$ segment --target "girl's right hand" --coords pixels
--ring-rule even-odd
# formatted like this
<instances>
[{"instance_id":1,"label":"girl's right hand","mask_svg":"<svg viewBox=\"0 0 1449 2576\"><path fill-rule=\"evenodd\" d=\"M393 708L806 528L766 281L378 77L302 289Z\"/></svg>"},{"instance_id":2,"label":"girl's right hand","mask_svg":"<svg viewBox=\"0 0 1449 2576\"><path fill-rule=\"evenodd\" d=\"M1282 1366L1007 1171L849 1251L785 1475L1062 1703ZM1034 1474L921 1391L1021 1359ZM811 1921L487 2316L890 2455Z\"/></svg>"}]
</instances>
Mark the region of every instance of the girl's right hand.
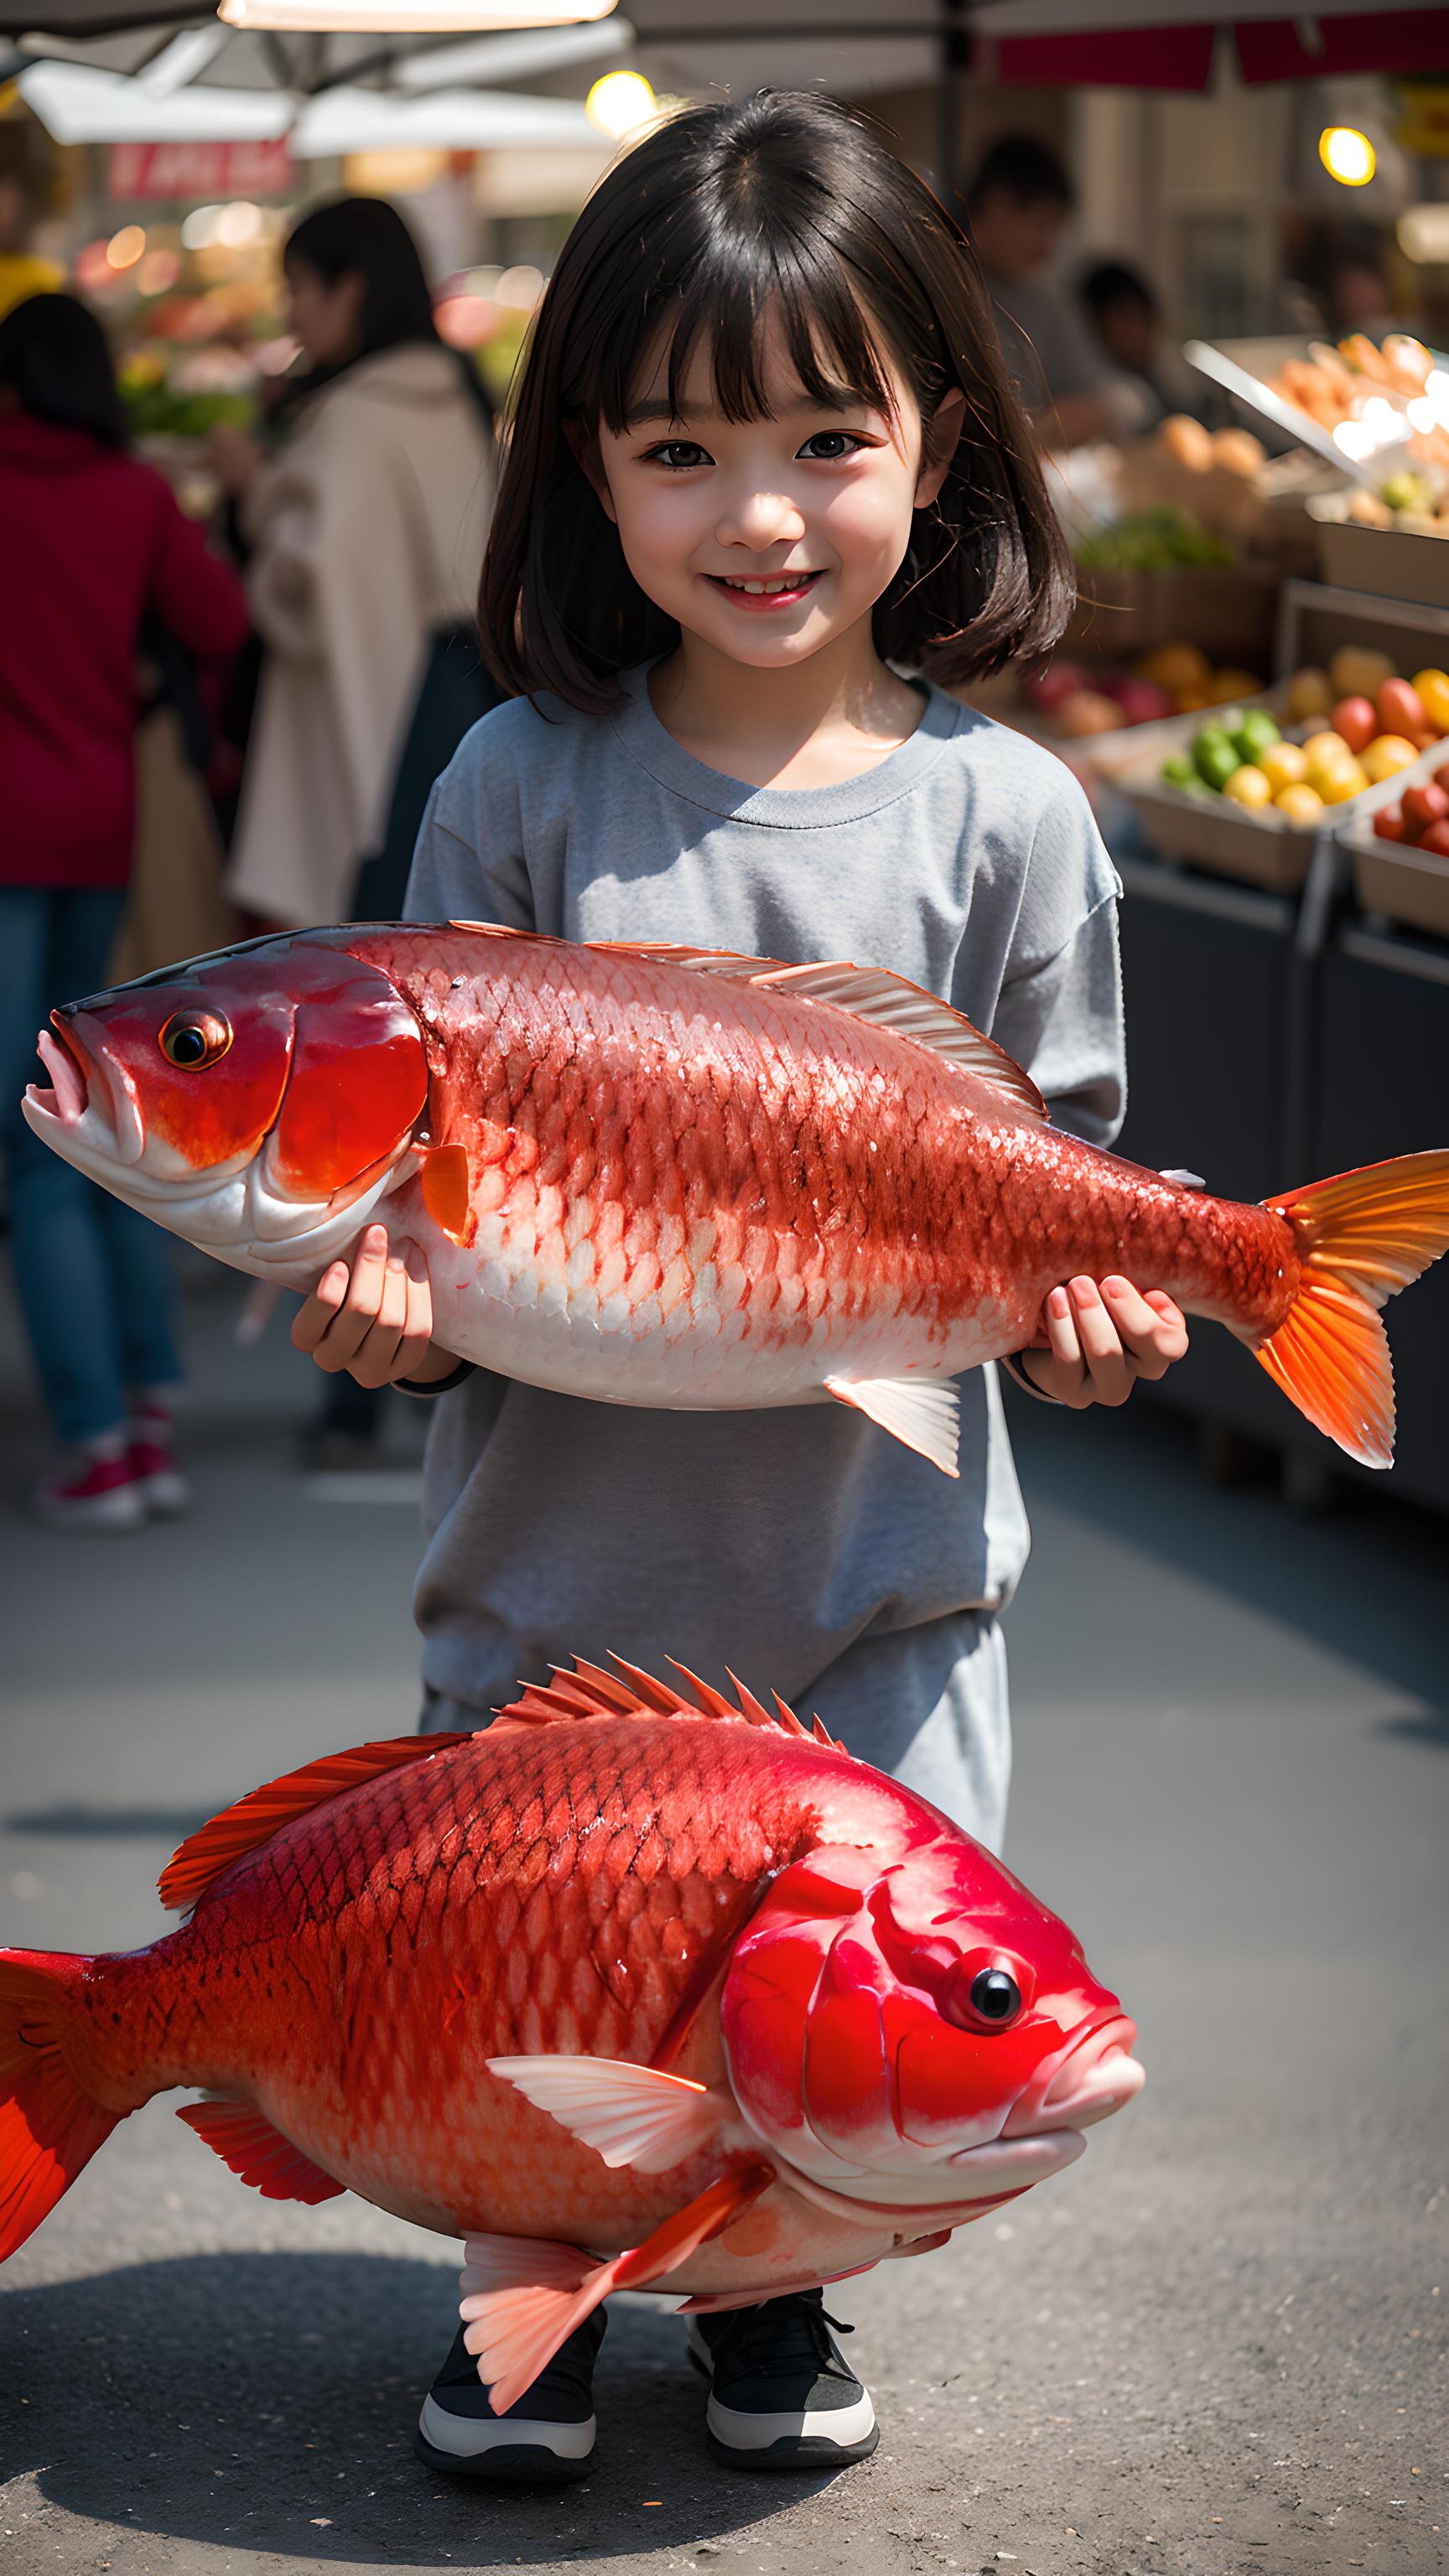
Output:
<instances>
[{"instance_id":1,"label":"girl's right hand","mask_svg":"<svg viewBox=\"0 0 1449 2576\"><path fill-rule=\"evenodd\" d=\"M450 1375L457 1366L456 1356L432 1348L432 1300L427 1272L412 1246L405 1255L390 1253L386 1227L375 1223L365 1228L351 1266L340 1260L332 1263L293 1321L292 1342L329 1374L346 1370L364 1387L377 1388L404 1378L423 1384Z\"/></svg>"}]
</instances>

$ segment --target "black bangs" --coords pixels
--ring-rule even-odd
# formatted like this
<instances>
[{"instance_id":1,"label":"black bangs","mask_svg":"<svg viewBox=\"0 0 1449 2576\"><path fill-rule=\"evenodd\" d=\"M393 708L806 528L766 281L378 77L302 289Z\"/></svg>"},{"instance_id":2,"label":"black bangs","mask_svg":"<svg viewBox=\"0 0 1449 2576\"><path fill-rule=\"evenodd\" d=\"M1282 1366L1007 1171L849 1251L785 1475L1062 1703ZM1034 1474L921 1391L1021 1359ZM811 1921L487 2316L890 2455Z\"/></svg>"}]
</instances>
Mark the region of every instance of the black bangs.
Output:
<instances>
[{"instance_id":1,"label":"black bangs","mask_svg":"<svg viewBox=\"0 0 1449 2576\"><path fill-rule=\"evenodd\" d=\"M576 453L604 425L617 435L658 403L680 418L706 364L715 407L735 423L770 415L786 360L807 403L893 411L892 373L909 385L926 430L947 391L965 390L965 422L938 501L915 515L906 557L874 613L877 650L952 686L1051 649L1071 608L1070 566L1026 423L1007 382L987 298L969 248L942 206L855 113L809 94L763 92L737 106L690 109L657 129L612 167L574 225L536 315L515 392L479 600L483 652L500 683L514 694L550 690L577 708L601 708L617 697L617 673L676 648L679 629L640 591Z\"/></svg>"},{"instance_id":2,"label":"black bangs","mask_svg":"<svg viewBox=\"0 0 1449 2576\"><path fill-rule=\"evenodd\" d=\"M890 380L877 339L838 259L813 242L776 244L755 236L704 246L687 279L657 300L643 322L636 350L622 353L586 414L618 434L630 426L642 401L666 398L672 416L681 417L697 356L704 354L715 403L726 420L738 423L770 416L772 389L767 377L772 331L805 400L826 410L859 403L888 414L893 408Z\"/></svg>"}]
</instances>

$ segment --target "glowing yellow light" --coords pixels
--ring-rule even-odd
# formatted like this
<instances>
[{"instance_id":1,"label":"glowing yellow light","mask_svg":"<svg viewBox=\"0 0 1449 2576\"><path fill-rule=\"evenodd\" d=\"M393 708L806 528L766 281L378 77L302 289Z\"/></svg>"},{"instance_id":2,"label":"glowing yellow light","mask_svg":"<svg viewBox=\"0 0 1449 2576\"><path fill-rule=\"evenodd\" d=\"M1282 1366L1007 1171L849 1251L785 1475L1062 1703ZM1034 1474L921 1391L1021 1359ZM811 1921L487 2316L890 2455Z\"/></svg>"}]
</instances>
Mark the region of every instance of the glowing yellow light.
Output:
<instances>
[{"instance_id":1,"label":"glowing yellow light","mask_svg":"<svg viewBox=\"0 0 1449 2576\"><path fill-rule=\"evenodd\" d=\"M1355 129L1344 127L1328 127L1321 132L1318 146L1320 159L1325 169L1334 180L1346 186L1361 186L1373 179L1377 164L1375 149L1367 136Z\"/></svg>"},{"instance_id":2,"label":"glowing yellow light","mask_svg":"<svg viewBox=\"0 0 1449 2576\"><path fill-rule=\"evenodd\" d=\"M133 266L141 259L146 247L146 233L140 226L132 224L122 227L108 242L105 255L107 264L113 271L122 271Z\"/></svg>"},{"instance_id":3,"label":"glowing yellow light","mask_svg":"<svg viewBox=\"0 0 1449 2576\"><path fill-rule=\"evenodd\" d=\"M586 115L599 129L615 140L620 140L651 119L656 111L655 94L648 80L636 72L617 70L604 75L592 85L585 102Z\"/></svg>"}]
</instances>

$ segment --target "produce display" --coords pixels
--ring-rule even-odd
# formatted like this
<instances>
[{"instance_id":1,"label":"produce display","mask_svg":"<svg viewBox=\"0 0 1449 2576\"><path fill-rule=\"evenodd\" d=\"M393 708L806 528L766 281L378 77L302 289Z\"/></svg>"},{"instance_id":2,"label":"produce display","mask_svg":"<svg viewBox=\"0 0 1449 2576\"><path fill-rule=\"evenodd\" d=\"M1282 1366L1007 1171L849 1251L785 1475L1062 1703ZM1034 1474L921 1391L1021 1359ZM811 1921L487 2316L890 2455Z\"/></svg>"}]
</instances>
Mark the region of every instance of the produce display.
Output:
<instances>
[{"instance_id":1,"label":"produce display","mask_svg":"<svg viewBox=\"0 0 1449 2576\"><path fill-rule=\"evenodd\" d=\"M1449 861L1449 760L1428 778L1406 789L1400 801L1380 808L1373 818L1373 832L1378 839L1404 844Z\"/></svg>"},{"instance_id":2,"label":"produce display","mask_svg":"<svg viewBox=\"0 0 1449 2576\"><path fill-rule=\"evenodd\" d=\"M1449 672L1426 668L1410 680L1394 675L1388 656L1369 648L1345 646L1326 670L1311 666L1298 670L1286 686L1285 726L1265 707L1223 709L1204 724L1187 748L1172 753L1161 766L1162 783L1192 796L1224 798L1248 812L1274 811L1295 828L1314 827L1329 807L1337 806L1412 765L1429 745L1449 734Z\"/></svg>"},{"instance_id":3,"label":"produce display","mask_svg":"<svg viewBox=\"0 0 1449 2576\"><path fill-rule=\"evenodd\" d=\"M1108 525L1092 525L1082 531L1075 543L1076 562L1084 569L1118 571L1161 572L1175 569L1230 566L1234 560L1233 549L1222 536L1206 528L1193 513L1169 505L1127 513Z\"/></svg>"},{"instance_id":4,"label":"produce display","mask_svg":"<svg viewBox=\"0 0 1449 2576\"><path fill-rule=\"evenodd\" d=\"M1287 361L1273 381L1272 390L1302 411L1347 454L1366 464L1381 447L1384 452L1384 476L1378 490L1390 525L1396 512L1449 523L1449 389L1428 348L1406 334L1390 334L1380 347L1360 332L1334 346L1314 343L1307 357ZM1362 497L1372 507L1372 494Z\"/></svg>"},{"instance_id":5,"label":"produce display","mask_svg":"<svg viewBox=\"0 0 1449 2576\"><path fill-rule=\"evenodd\" d=\"M1130 671L1116 671L1073 661L1059 661L1022 682L1022 693L1033 712L1054 733L1065 739L1083 739L1262 694L1265 683L1252 672L1230 667L1216 669L1197 646L1185 642L1169 644L1141 658Z\"/></svg>"}]
</instances>

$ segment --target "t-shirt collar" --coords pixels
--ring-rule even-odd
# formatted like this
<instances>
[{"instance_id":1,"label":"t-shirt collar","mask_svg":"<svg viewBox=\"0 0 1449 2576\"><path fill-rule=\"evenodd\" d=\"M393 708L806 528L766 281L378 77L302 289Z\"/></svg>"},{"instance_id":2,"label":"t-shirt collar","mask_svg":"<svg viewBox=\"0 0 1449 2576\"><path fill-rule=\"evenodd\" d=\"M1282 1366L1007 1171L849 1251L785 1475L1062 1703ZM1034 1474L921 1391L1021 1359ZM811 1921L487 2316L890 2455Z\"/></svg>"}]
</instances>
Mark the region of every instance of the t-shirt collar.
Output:
<instances>
[{"instance_id":1,"label":"t-shirt collar","mask_svg":"<svg viewBox=\"0 0 1449 2576\"><path fill-rule=\"evenodd\" d=\"M660 784L696 807L733 821L779 828L812 829L859 821L889 805L913 788L941 755L947 742L970 721L969 710L926 682L927 700L920 724L900 747L857 777L814 788L763 787L732 778L701 763L679 745L655 713L647 687L649 665L640 665L620 675L625 702L611 711L608 721L624 750Z\"/></svg>"}]
</instances>

